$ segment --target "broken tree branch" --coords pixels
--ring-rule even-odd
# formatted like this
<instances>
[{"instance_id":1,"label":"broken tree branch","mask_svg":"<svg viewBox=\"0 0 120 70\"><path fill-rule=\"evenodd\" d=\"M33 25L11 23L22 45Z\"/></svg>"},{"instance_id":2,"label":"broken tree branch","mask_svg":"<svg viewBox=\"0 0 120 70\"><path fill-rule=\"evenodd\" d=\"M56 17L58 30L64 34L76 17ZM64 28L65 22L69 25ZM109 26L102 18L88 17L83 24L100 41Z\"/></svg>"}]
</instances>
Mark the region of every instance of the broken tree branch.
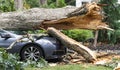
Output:
<instances>
[{"instance_id":1,"label":"broken tree branch","mask_svg":"<svg viewBox=\"0 0 120 70\"><path fill-rule=\"evenodd\" d=\"M85 5L80 8L76 9L76 10L68 14L68 18L63 18L58 20L44 21L43 22L39 27L42 27L46 29L49 27L53 27L57 29L61 29L59 30L64 29L83 29L96 30L103 29L114 30L110 28L108 28L110 27L106 24L107 23L102 21L104 17L102 13L101 14L102 8L102 7L95 3L89 3Z\"/></svg>"},{"instance_id":2,"label":"broken tree branch","mask_svg":"<svg viewBox=\"0 0 120 70\"><path fill-rule=\"evenodd\" d=\"M63 44L68 48L73 50L80 54L88 61L92 61L96 60L96 58L95 53L85 46L74 40L68 37L59 31L54 28L50 27L52 28L48 28L48 33L59 40L62 44Z\"/></svg>"}]
</instances>

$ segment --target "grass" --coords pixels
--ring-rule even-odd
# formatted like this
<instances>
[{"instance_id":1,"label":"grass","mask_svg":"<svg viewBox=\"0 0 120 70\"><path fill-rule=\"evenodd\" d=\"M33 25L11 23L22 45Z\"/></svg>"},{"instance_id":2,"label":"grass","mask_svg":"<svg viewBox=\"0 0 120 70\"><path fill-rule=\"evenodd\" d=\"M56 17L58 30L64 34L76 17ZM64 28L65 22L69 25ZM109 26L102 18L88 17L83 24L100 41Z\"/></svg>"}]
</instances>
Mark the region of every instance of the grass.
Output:
<instances>
[{"instance_id":1,"label":"grass","mask_svg":"<svg viewBox=\"0 0 120 70\"><path fill-rule=\"evenodd\" d=\"M84 65L80 64L77 65L78 64L76 64L74 65L62 65L51 67L37 68L27 68L24 70L113 70L113 69L109 67L99 66L87 64L82 64Z\"/></svg>"}]
</instances>

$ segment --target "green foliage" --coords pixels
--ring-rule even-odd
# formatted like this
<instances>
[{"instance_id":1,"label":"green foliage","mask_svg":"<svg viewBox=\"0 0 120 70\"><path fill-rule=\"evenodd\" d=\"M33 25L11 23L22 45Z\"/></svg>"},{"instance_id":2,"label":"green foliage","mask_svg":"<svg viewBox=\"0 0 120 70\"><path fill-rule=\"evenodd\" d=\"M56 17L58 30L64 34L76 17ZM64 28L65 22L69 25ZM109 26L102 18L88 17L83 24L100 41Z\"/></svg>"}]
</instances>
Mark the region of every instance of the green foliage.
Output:
<instances>
[{"instance_id":1,"label":"green foliage","mask_svg":"<svg viewBox=\"0 0 120 70\"><path fill-rule=\"evenodd\" d=\"M23 64L28 68L32 68L31 67L35 68L39 68L47 66L46 67L48 66L47 60L46 62L45 60L41 58L38 62L33 61L29 60L28 59L26 63Z\"/></svg>"},{"instance_id":2,"label":"green foliage","mask_svg":"<svg viewBox=\"0 0 120 70\"><path fill-rule=\"evenodd\" d=\"M27 33L32 34L34 33L35 34L45 33L47 31L41 30L36 30L34 31L27 31Z\"/></svg>"},{"instance_id":3,"label":"green foliage","mask_svg":"<svg viewBox=\"0 0 120 70\"><path fill-rule=\"evenodd\" d=\"M6 50L2 48L0 48L0 70L24 70L25 67L32 67L30 68L34 67L38 68L43 67L48 65L48 64L45 60L41 58L38 62L27 60L29 61L25 62L19 61L19 56L15 54L14 55L6 52Z\"/></svg>"},{"instance_id":4,"label":"green foliage","mask_svg":"<svg viewBox=\"0 0 120 70\"><path fill-rule=\"evenodd\" d=\"M0 66L1 70L21 70L19 69L23 70L23 65L22 67L23 62L20 62L18 61L19 57L15 57L18 55L14 55L7 53L5 49L0 48Z\"/></svg>"},{"instance_id":5,"label":"green foliage","mask_svg":"<svg viewBox=\"0 0 120 70\"><path fill-rule=\"evenodd\" d=\"M63 7L67 5L71 5L69 4L74 5L75 4L75 0L69 0L71 1L63 0L47 0L47 4L42 6L40 5L39 0L23 0L24 4L23 2L23 7L24 9L28 9L36 7L41 7L48 8L52 8ZM14 0L0 0L0 11L5 12L15 11L14 2Z\"/></svg>"},{"instance_id":6,"label":"green foliage","mask_svg":"<svg viewBox=\"0 0 120 70\"><path fill-rule=\"evenodd\" d=\"M24 0L24 3L26 7L34 8L35 7L39 7L40 5L39 4L39 0Z\"/></svg>"},{"instance_id":7,"label":"green foliage","mask_svg":"<svg viewBox=\"0 0 120 70\"><path fill-rule=\"evenodd\" d=\"M56 3L56 0L47 0L47 5L41 5L39 4L39 0L24 0L24 7L27 9L31 8L38 7L51 8L62 7L66 6L65 0L58 0L58 3Z\"/></svg>"},{"instance_id":8,"label":"green foliage","mask_svg":"<svg viewBox=\"0 0 120 70\"><path fill-rule=\"evenodd\" d=\"M65 0L58 0L58 2L55 1L57 0L48 0L47 5L46 6L42 6L42 7L49 8L57 8L66 6Z\"/></svg>"},{"instance_id":9,"label":"green foliage","mask_svg":"<svg viewBox=\"0 0 120 70\"><path fill-rule=\"evenodd\" d=\"M66 6L65 0L58 0L58 4L57 2L56 7L62 7Z\"/></svg>"},{"instance_id":10,"label":"green foliage","mask_svg":"<svg viewBox=\"0 0 120 70\"><path fill-rule=\"evenodd\" d=\"M65 2L67 5L71 5L75 6L75 4L76 0L65 0Z\"/></svg>"},{"instance_id":11,"label":"green foliage","mask_svg":"<svg viewBox=\"0 0 120 70\"><path fill-rule=\"evenodd\" d=\"M30 9L31 7L29 3L27 3L27 0L22 1L24 2L23 5L24 9Z\"/></svg>"},{"instance_id":12,"label":"green foliage","mask_svg":"<svg viewBox=\"0 0 120 70\"><path fill-rule=\"evenodd\" d=\"M0 11L4 12L15 11L14 4L14 0L0 0Z\"/></svg>"},{"instance_id":13,"label":"green foliage","mask_svg":"<svg viewBox=\"0 0 120 70\"><path fill-rule=\"evenodd\" d=\"M116 31L112 32L114 31L100 31L99 34L99 41L106 41L110 43L117 43L117 39L118 41L120 39L119 34L120 36L120 16L119 18L120 12L120 4L117 3L117 0L101 0L100 3L109 5L105 7L103 7L103 9L106 14L107 18L104 20L109 23L110 27L114 29Z\"/></svg>"},{"instance_id":14,"label":"green foliage","mask_svg":"<svg viewBox=\"0 0 120 70\"><path fill-rule=\"evenodd\" d=\"M43 68L42 70L113 70L113 68L105 66L96 65L86 64L73 64L69 65L61 65L50 67ZM34 68L33 70L35 70ZM26 70L27 70L27 69L26 68ZM37 70L37 69L36 68L36 70Z\"/></svg>"},{"instance_id":15,"label":"green foliage","mask_svg":"<svg viewBox=\"0 0 120 70\"><path fill-rule=\"evenodd\" d=\"M77 41L84 41L90 38L93 38L93 34L92 31L86 30L75 29L73 30L66 30L62 31L62 32L71 38L76 40Z\"/></svg>"}]
</instances>

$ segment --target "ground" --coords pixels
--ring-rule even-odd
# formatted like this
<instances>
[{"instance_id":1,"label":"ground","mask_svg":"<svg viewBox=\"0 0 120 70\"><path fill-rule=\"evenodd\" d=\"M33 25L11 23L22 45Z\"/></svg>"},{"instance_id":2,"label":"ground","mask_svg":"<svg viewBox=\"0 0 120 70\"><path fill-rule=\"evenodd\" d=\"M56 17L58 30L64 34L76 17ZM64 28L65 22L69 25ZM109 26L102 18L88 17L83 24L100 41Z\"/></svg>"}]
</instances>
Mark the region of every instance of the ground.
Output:
<instances>
[{"instance_id":1,"label":"ground","mask_svg":"<svg viewBox=\"0 0 120 70\"><path fill-rule=\"evenodd\" d=\"M60 61L56 60L52 60L52 61L53 62L49 61L49 66L41 68L25 68L25 70L111 70L115 69L120 61L120 54L119 49L120 51L119 47L119 43L118 45L100 45L96 47L88 47L91 49L98 54L96 54L97 56L97 60L93 62L88 62L79 54L78 54L75 52L71 50L68 50L68 52L64 57L63 55L63 60L58 60ZM118 70L120 70L119 68Z\"/></svg>"},{"instance_id":2,"label":"ground","mask_svg":"<svg viewBox=\"0 0 120 70\"><path fill-rule=\"evenodd\" d=\"M93 62L87 62L83 57L82 58L80 54L78 54L75 52L71 50L68 51L67 55L64 56L62 61L58 62L53 64L54 63L50 63L50 66L62 65L75 64L89 64L96 65L105 66L109 67L114 68L117 66L118 62L120 62L120 49L119 44L115 45L101 44L101 45L96 46L98 47L88 47L91 49L95 52L96 52L97 58L97 60Z\"/></svg>"}]
</instances>

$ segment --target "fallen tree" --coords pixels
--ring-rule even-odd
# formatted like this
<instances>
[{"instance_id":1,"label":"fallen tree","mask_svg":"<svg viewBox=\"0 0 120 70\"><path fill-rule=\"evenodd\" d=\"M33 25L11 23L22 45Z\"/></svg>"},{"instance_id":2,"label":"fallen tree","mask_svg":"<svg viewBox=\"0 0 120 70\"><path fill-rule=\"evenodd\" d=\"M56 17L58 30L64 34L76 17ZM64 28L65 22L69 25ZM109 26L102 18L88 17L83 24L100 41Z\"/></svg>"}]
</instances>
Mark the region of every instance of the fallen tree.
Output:
<instances>
[{"instance_id":1,"label":"fallen tree","mask_svg":"<svg viewBox=\"0 0 120 70\"><path fill-rule=\"evenodd\" d=\"M105 4L99 4L93 3L89 3L82 6L83 7L78 8L72 12L67 14L67 17L69 18L64 18L57 20L51 20L43 21L41 25L37 27L43 27L41 28L47 29L49 27L53 27L61 30L62 29L84 29L95 30L96 32L94 40L94 47L96 47L97 41L98 31L96 30L103 29L114 30L108 27L110 26L106 24L108 23L104 22L103 23L104 15L103 13L102 15L102 7L107 5Z\"/></svg>"},{"instance_id":2,"label":"fallen tree","mask_svg":"<svg viewBox=\"0 0 120 70\"><path fill-rule=\"evenodd\" d=\"M103 4L100 5L95 3L91 3L89 4L88 2L88 4L81 6L83 7L78 8L72 12L67 14L68 17L67 18L63 18L58 20L51 20L43 21L43 23L38 27L42 27L46 29L49 27L53 27L57 29L61 29L59 30L64 29L85 29L96 30L103 29L114 30L108 27L110 26L106 24L108 23L102 21L104 18L104 16L101 11L102 11L102 6L105 6L103 5L105 4L101 5Z\"/></svg>"},{"instance_id":3,"label":"fallen tree","mask_svg":"<svg viewBox=\"0 0 120 70\"><path fill-rule=\"evenodd\" d=\"M67 7L52 9L38 8L34 8L29 10L13 12L0 13L0 28L7 29L13 29L24 30L28 29L26 30L35 29L40 29L41 27L45 28L43 27L54 27L58 29L77 29L75 28L84 29L94 29L92 30L101 29L109 29L107 24L104 22L102 22L103 17L101 13L101 5L95 3L91 3L89 4L83 5L83 6L79 8L73 7ZM52 20L52 21L48 21L48 20ZM56 21L53 21L54 19Z\"/></svg>"},{"instance_id":4,"label":"fallen tree","mask_svg":"<svg viewBox=\"0 0 120 70\"><path fill-rule=\"evenodd\" d=\"M49 27L47 32L51 35L58 39L61 43L65 45L66 47L75 51L79 54L81 54L81 56L82 56L88 61L92 61L96 60L96 56L95 53L85 46L74 40L68 37L59 31L54 28L51 27L50 29Z\"/></svg>"},{"instance_id":5,"label":"fallen tree","mask_svg":"<svg viewBox=\"0 0 120 70\"><path fill-rule=\"evenodd\" d=\"M95 60L96 58L93 52L89 49L78 42L66 36L60 32L55 29L54 28L61 29L87 29L94 30L105 29L114 30L110 28L109 28L107 24L106 23L102 21L103 17L103 15L101 13L101 6L95 3L90 3L92 4L87 4L81 8L77 8L79 9L75 10L75 7L68 8L50 9L35 9L21 12L17 13L16 12L10 13L4 13L0 14L0 28L9 29L20 29L18 30L25 29L40 29L41 27L45 29L47 29L48 28L48 33L60 40L65 46L77 52L83 56L86 60L91 61ZM53 28L49 28L50 27L55 27ZM74 9L75 11L73 11Z\"/></svg>"},{"instance_id":6,"label":"fallen tree","mask_svg":"<svg viewBox=\"0 0 120 70\"><path fill-rule=\"evenodd\" d=\"M36 26L38 26L45 20L57 20L62 18L66 18L67 17L66 15L76 9L77 8L72 6L68 6L66 7L53 9L39 8L35 8L27 10L21 11L10 12L0 13L0 28L7 29L13 29L24 30L39 29L41 28L38 27L36 29Z\"/></svg>"}]
</instances>

